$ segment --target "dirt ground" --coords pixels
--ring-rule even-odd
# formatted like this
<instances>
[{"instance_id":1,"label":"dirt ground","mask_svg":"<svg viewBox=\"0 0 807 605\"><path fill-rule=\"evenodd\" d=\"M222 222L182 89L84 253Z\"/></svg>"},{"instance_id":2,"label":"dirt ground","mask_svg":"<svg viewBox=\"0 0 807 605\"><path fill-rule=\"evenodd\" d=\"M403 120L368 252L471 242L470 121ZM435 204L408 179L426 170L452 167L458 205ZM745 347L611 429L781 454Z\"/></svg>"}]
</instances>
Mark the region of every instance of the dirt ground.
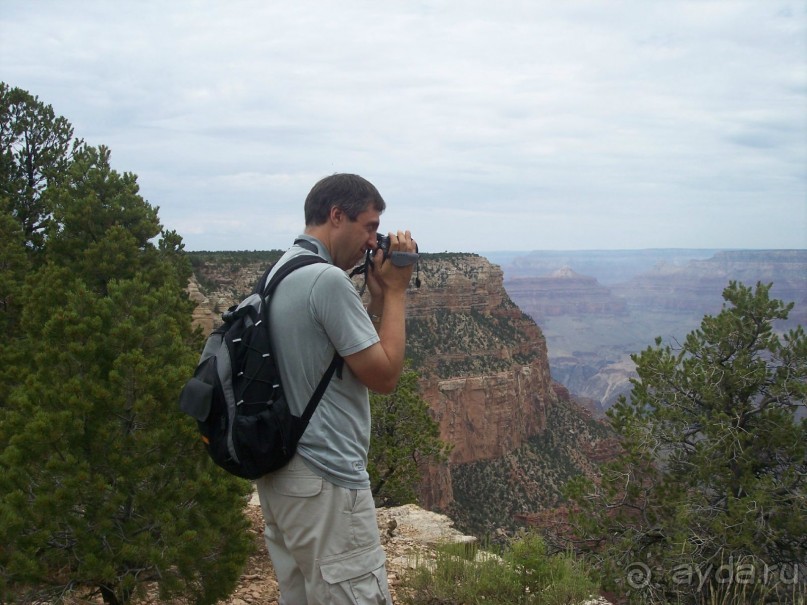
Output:
<instances>
[{"instance_id":1,"label":"dirt ground","mask_svg":"<svg viewBox=\"0 0 807 605\"><path fill-rule=\"evenodd\" d=\"M263 519L259 506L249 505L246 510L251 522L250 530L255 543L255 552L251 557L234 593L227 600L219 601L220 605L251 605L255 604L278 605L279 592L273 569L265 545L263 537Z\"/></svg>"},{"instance_id":2,"label":"dirt ground","mask_svg":"<svg viewBox=\"0 0 807 605\"><path fill-rule=\"evenodd\" d=\"M394 604L398 605L398 591L401 587L401 578L412 565L414 560L422 558L430 543L437 540L469 540L453 529L447 518L427 512L413 506L391 509L380 509L378 513L379 527L387 558L388 579ZM247 508L246 512L251 521L251 530L255 541L256 551L251 557L234 593L226 600L220 601L218 605L278 605L279 592L273 569L263 540L263 521L260 508L254 500Z\"/></svg>"}]
</instances>

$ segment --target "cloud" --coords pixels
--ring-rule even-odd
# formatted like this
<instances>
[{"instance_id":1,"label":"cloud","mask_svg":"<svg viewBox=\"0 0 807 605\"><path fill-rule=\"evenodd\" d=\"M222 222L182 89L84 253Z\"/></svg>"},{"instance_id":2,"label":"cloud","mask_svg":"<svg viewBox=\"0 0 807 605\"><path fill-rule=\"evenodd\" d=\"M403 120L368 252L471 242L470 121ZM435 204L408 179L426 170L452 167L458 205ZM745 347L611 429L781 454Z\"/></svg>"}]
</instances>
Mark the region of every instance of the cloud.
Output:
<instances>
[{"instance_id":1,"label":"cloud","mask_svg":"<svg viewBox=\"0 0 807 605\"><path fill-rule=\"evenodd\" d=\"M375 181L390 205L384 220L420 231L420 239L459 249L634 247L652 246L807 247L807 118L807 7L794 0L721 0L520 2L391 2L303 0L293 3L190 1L8 2L0 18L0 67L8 82L37 94L73 123L78 137L111 147L116 168L137 173L144 196L161 208L161 217L186 238L189 248L213 248L231 241L281 248L302 226L302 199L319 177L338 171L358 172ZM242 223L215 219L223 211L264 214Z\"/></svg>"}]
</instances>

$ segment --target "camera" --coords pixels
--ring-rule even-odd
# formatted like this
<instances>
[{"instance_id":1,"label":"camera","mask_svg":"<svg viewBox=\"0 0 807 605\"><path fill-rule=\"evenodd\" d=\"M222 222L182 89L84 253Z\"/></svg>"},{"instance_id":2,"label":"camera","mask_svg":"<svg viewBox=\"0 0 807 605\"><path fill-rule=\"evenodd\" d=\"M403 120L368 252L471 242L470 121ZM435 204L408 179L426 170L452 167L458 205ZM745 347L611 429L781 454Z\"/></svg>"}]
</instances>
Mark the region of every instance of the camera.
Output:
<instances>
[{"instance_id":1,"label":"camera","mask_svg":"<svg viewBox=\"0 0 807 605\"><path fill-rule=\"evenodd\" d=\"M391 253L390 248L391 241L390 236L377 233L377 251L382 251L384 259L389 258L395 266L402 267L416 263L419 258L419 254L416 252L412 253L396 251Z\"/></svg>"},{"instance_id":2,"label":"camera","mask_svg":"<svg viewBox=\"0 0 807 605\"><path fill-rule=\"evenodd\" d=\"M384 235L380 233L377 233L377 244L378 250L382 250L384 257L388 256L391 241L389 235Z\"/></svg>"},{"instance_id":3,"label":"camera","mask_svg":"<svg viewBox=\"0 0 807 605\"><path fill-rule=\"evenodd\" d=\"M420 289L421 283L419 276L419 255L417 245L415 246L416 252L390 251L391 240L390 236L377 233L377 246L375 253L381 251L384 261L389 260L395 267L405 267L414 264L416 265L417 273L415 281L415 286ZM364 288L366 285L366 276L372 265L371 259L374 254L369 248L366 251L365 260L363 264L354 268L350 275L350 277L360 274L365 274L365 285L360 289L360 294L364 294Z\"/></svg>"}]
</instances>

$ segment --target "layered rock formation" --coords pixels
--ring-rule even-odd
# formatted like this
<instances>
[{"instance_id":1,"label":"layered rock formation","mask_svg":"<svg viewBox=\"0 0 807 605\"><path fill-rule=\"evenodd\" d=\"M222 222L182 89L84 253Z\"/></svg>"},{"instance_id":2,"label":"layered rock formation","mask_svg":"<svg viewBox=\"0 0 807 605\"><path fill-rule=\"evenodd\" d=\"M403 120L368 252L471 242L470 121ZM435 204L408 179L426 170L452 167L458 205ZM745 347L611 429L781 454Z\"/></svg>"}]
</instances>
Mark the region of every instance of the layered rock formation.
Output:
<instances>
[{"instance_id":1,"label":"layered rock formation","mask_svg":"<svg viewBox=\"0 0 807 605\"><path fill-rule=\"evenodd\" d=\"M502 269L479 256L470 254L424 255L420 271L421 287L409 291L407 314L407 356L421 376L421 393L439 424L442 438L453 446L448 464L429 470L421 491L421 503L428 509L448 510L457 504L451 474L461 466L497 461L517 450L529 447L530 440L546 431L548 410L561 403L577 407L565 391L557 388L551 379L544 336L538 326L514 304L504 289ZM199 303L196 319L204 325L215 323L214 309L223 309L247 292L271 258L248 262L245 256L241 264L194 260L197 280L188 288ZM459 500L473 504L473 498L487 498L485 493L465 495ZM579 468L579 460L564 461L571 468ZM204 294L199 286L202 282L210 285ZM583 451L574 445L568 452ZM507 526L511 520L503 519L502 524Z\"/></svg>"},{"instance_id":2,"label":"layered rock formation","mask_svg":"<svg viewBox=\"0 0 807 605\"><path fill-rule=\"evenodd\" d=\"M423 503L428 508L446 509L454 499L450 469L455 465L499 458L524 444L528 438L542 431L546 424L546 407L556 400L549 371L544 338L537 326L514 305L504 290L501 268L476 255L431 255L421 266L422 287L410 294L407 315L409 357L415 360L421 376L422 395L427 400L440 427L442 438L452 444L449 466L432 470L423 490Z\"/></svg>"},{"instance_id":3,"label":"layered rock formation","mask_svg":"<svg viewBox=\"0 0 807 605\"><path fill-rule=\"evenodd\" d=\"M771 296L796 304L790 318L790 325L803 324L807 318L807 250L740 250L718 252L708 259L692 260L684 266L663 264L615 287L615 292L634 308L649 308L696 314L700 316L719 312L722 304L721 293L730 281L738 281L753 287L757 282L772 283Z\"/></svg>"},{"instance_id":4,"label":"layered rock formation","mask_svg":"<svg viewBox=\"0 0 807 605\"><path fill-rule=\"evenodd\" d=\"M547 276L529 277L519 277L506 280L504 285L509 295L518 302L519 307L537 321L549 316L568 315L624 315L627 310L626 301L613 295L609 289L599 284L596 278L578 274L566 265Z\"/></svg>"},{"instance_id":5,"label":"layered rock formation","mask_svg":"<svg viewBox=\"0 0 807 605\"><path fill-rule=\"evenodd\" d=\"M204 334L210 333L217 323L216 302L213 301L201 291L199 283L195 275L191 277L187 289L189 297L196 305L193 314L193 323L201 328Z\"/></svg>"},{"instance_id":6,"label":"layered rock formation","mask_svg":"<svg viewBox=\"0 0 807 605\"><path fill-rule=\"evenodd\" d=\"M776 328L785 329L807 324L807 250L744 250L726 251L704 250L624 250L620 251L537 251L521 255L510 255L504 266L506 290L515 303L538 322L547 339L552 377L566 385L575 395L595 399L604 410L631 391L630 379L636 374L630 356L653 344L656 337L674 346L699 325L704 315L718 313L723 303L722 292L732 279L753 287L756 282L773 283L770 295L795 304L788 321L778 323Z\"/></svg>"},{"instance_id":7,"label":"layered rock formation","mask_svg":"<svg viewBox=\"0 0 807 605\"><path fill-rule=\"evenodd\" d=\"M517 447L528 437L541 431L545 425L545 405L554 398L543 335L535 324L514 305L503 289L501 269L481 257L473 255L457 255L449 258L431 257L423 264L421 289L410 293L407 315L407 328L409 332L409 358L417 358L423 392L441 426L442 435L453 444L452 461L459 463L500 456Z\"/></svg>"}]
</instances>

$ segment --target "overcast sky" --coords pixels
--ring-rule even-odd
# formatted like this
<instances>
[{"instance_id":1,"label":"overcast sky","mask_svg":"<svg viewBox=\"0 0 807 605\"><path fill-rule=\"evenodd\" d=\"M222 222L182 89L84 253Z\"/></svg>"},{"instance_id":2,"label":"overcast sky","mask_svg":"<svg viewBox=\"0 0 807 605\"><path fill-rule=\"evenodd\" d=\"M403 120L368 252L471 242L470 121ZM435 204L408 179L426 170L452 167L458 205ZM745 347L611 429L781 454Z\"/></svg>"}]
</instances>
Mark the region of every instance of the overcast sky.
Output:
<instances>
[{"instance_id":1,"label":"overcast sky","mask_svg":"<svg viewBox=\"0 0 807 605\"><path fill-rule=\"evenodd\" d=\"M802 0L699 0L267 1L0 0L0 80L33 93L72 123L78 138L111 148L113 168L137 174L143 197L159 208L162 224L181 233L189 250L284 249L303 228L302 201L316 180L334 172L356 172L375 183L388 203L381 230L410 228L423 251L674 248L807 248L807 3Z\"/></svg>"}]
</instances>

